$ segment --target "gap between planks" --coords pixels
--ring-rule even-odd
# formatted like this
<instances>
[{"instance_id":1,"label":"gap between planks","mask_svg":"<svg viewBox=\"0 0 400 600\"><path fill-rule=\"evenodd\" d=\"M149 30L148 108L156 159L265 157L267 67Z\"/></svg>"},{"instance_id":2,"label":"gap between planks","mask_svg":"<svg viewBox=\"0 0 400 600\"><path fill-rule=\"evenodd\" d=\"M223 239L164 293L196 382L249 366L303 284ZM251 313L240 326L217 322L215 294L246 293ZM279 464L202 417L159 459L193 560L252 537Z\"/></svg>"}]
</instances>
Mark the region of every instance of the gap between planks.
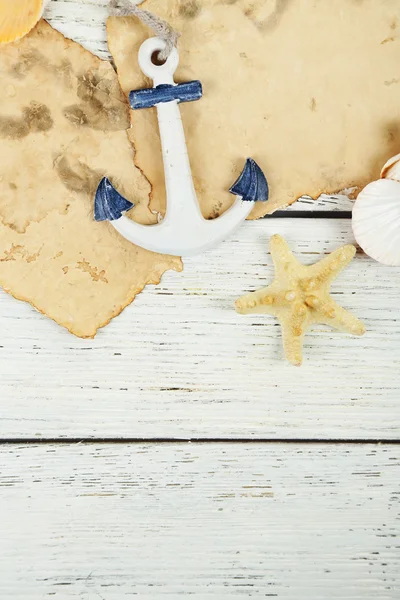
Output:
<instances>
[{"instance_id":1,"label":"gap between planks","mask_svg":"<svg viewBox=\"0 0 400 600\"><path fill-rule=\"evenodd\" d=\"M169 445L183 445L187 444L194 445L212 444L225 445L232 445L251 444L255 445L276 444L301 445L314 445L318 446L325 445L369 445L378 446L382 445L387 446L400 445L400 438L386 439L340 439L280 438L271 438L267 439L257 438L175 438L93 438L70 438L20 438L0 439L0 446L13 446L68 445L74 444L91 445L141 445L146 444Z\"/></svg>"}]
</instances>

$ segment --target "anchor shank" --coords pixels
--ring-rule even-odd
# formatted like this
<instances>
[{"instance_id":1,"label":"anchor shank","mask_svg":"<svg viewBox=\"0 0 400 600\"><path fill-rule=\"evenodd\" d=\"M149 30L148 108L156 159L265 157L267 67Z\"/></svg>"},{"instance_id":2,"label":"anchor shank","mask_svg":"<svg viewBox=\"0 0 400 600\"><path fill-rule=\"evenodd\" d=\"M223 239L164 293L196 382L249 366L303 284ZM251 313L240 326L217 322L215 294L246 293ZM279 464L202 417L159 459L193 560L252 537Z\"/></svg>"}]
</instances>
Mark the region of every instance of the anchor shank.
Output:
<instances>
[{"instance_id":1,"label":"anchor shank","mask_svg":"<svg viewBox=\"0 0 400 600\"><path fill-rule=\"evenodd\" d=\"M202 218L195 191L182 121L178 101L173 101L168 103L158 104L157 108L165 174L167 206L165 221L185 221L189 218L193 223L197 219Z\"/></svg>"}]
</instances>

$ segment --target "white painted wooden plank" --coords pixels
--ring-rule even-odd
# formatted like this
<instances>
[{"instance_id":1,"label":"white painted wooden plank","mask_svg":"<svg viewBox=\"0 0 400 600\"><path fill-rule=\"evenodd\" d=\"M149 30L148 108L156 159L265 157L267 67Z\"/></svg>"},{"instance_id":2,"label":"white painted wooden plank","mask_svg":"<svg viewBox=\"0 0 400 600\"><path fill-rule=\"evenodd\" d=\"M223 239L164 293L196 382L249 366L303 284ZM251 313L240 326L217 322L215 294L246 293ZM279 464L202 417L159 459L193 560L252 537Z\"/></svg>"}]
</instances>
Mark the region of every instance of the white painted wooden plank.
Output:
<instances>
[{"instance_id":1,"label":"white painted wooden plank","mask_svg":"<svg viewBox=\"0 0 400 600\"><path fill-rule=\"evenodd\" d=\"M38 600L46 597L119 600L132 597L161 599L193 596L197 599L270 597L282 600L396 600L400 593L399 511L399 447L266 444L100 445L0 447L0 555L0 594L3 599Z\"/></svg>"},{"instance_id":2,"label":"white painted wooden plank","mask_svg":"<svg viewBox=\"0 0 400 600\"><path fill-rule=\"evenodd\" d=\"M360 253L332 287L335 299L365 321L369 332L362 338L352 337L323 328L309 332L305 345L305 364L299 369L283 361L279 326L272 317L259 315L245 317L235 313L233 303L242 293L264 286L274 275L266 245L271 234L283 234L304 263L314 262L340 245L353 241L350 221L333 219L272 219L245 223L234 237L207 254L188 260L183 274L167 273L160 285L148 287L124 313L98 334L95 340L79 340L27 306L0 292L0 437L129 437L164 437L347 438L398 439L400 428L400 301L400 269L380 266Z\"/></svg>"},{"instance_id":3,"label":"white painted wooden plank","mask_svg":"<svg viewBox=\"0 0 400 600\"><path fill-rule=\"evenodd\" d=\"M111 56L108 49L105 23L110 12L108 0L51 0L46 9L45 17L51 25L60 31L66 36L76 41L95 54L106 60L110 60ZM291 211L324 211L328 212L351 211L354 203L345 196L321 196L320 200L314 201L306 196L287 209Z\"/></svg>"},{"instance_id":4,"label":"white painted wooden plank","mask_svg":"<svg viewBox=\"0 0 400 600\"><path fill-rule=\"evenodd\" d=\"M304 196L290 206L285 209L286 212L295 212L299 211L316 212L351 212L354 205L354 201L350 200L347 196L343 195L332 196L322 195L319 199L315 200L309 197Z\"/></svg>"},{"instance_id":5,"label":"white painted wooden plank","mask_svg":"<svg viewBox=\"0 0 400 600\"><path fill-rule=\"evenodd\" d=\"M80 43L86 48L103 59L110 60L111 56L108 49L105 22L110 13L109 4L109 0L50 0L45 10L44 17L52 26L60 31L66 36ZM136 2L140 5L140 0Z\"/></svg>"},{"instance_id":6,"label":"white painted wooden plank","mask_svg":"<svg viewBox=\"0 0 400 600\"><path fill-rule=\"evenodd\" d=\"M111 56L108 49L105 23L109 13L109 5L108 0L50 0L45 10L44 16L49 23L67 37L81 44L93 53L106 60L110 60Z\"/></svg>"}]
</instances>

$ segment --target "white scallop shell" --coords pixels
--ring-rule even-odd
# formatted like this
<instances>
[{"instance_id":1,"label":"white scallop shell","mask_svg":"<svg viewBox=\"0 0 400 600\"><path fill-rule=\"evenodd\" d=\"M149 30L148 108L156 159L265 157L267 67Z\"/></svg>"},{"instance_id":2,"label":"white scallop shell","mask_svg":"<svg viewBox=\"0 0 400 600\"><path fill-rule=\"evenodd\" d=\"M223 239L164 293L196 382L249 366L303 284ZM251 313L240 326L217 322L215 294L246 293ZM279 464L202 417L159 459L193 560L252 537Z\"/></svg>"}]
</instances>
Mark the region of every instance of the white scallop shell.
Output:
<instances>
[{"instance_id":1,"label":"white scallop shell","mask_svg":"<svg viewBox=\"0 0 400 600\"><path fill-rule=\"evenodd\" d=\"M400 266L400 182L392 179L381 179L368 185L359 195L354 206L352 218L353 231L357 242L367 255L384 264L394 266Z\"/></svg>"},{"instance_id":2,"label":"white scallop shell","mask_svg":"<svg viewBox=\"0 0 400 600\"><path fill-rule=\"evenodd\" d=\"M381 172L381 178L392 179L400 182L400 153L387 161Z\"/></svg>"}]
</instances>

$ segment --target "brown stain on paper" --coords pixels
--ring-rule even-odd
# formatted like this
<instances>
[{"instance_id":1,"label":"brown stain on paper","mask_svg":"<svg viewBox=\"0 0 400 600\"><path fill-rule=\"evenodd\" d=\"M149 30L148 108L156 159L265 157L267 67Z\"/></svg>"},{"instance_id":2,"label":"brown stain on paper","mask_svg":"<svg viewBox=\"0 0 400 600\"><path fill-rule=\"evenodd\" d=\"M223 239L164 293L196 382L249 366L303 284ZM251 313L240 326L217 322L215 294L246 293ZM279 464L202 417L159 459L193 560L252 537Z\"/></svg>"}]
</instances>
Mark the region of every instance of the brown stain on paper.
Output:
<instances>
[{"instance_id":1,"label":"brown stain on paper","mask_svg":"<svg viewBox=\"0 0 400 600\"><path fill-rule=\"evenodd\" d=\"M108 283L108 281L105 275L105 269L101 270L97 267L93 267L88 261L82 260L77 263L77 268L86 273L90 275L91 279L95 282L99 282Z\"/></svg>"},{"instance_id":2,"label":"brown stain on paper","mask_svg":"<svg viewBox=\"0 0 400 600\"><path fill-rule=\"evenodd\" d=\"M124 102L110 102L110 88L107 83L91 72L88 72L79 76L77 80L77 96L83 102L69 106L64 109L64 117L76 126L85 126L96 130L107 131L116 131L128 127L127 118L126 106Z\"/></svg>"},{"instance_id":3,"label":"brown stain on paper","mask_svg":"<svg viewBox=\"0 0 400 600\"><path fill-rule=\"evenodd\" d=\"M0 259L0 262L4 262L15 261L18 255L23 255L24 253L24 247L20 245L18 245L12 244L10 249L8 250L4 250L4 257Z\"/></svg>"},{"instance_id":4,"label":"brown stain on paper","mask_svg":"<svg viewBox=\"0 0 400 600\"><path fill-rule=\"evenodd\" d=\"M135 216L145 221L151 212L147 209L149 185L133 163L133 149L128 139L129 107L111 65L100 60L41 21L31 33L15 44L8 44L0 48L0 69L2 73L2 85L0 89L0 285L17 299L30 302L33 306L76 335L84 338L93 337L99 329L120 313L148 283L157 284L166 270L183 268L180 259L148 252L129 243L107 223L96 223L93 216L95 191L102 176L107 174L128 198L135 202Z\"/></svg>"},{"instance_id":5,"label":"brown stain on paper","mask_svg":"<svg viewBox=\"0 0 400 600\"><path fill-rule=\"evenodd\" d=\"M258 28L264 32L269 32L275 30L280 24L281 20L283 17L290 4L293 0L276 0L272 3L264 0L260 0L249 3L242 3L244 6L243 11L245 16L251 20Z\"/></svg>"},{"instance_id":6,"label":"brown stain on paper","mask_svg":"<svg viewBox=\"0 0 400 600\"><path fill-rule=\"evenodd\" d=\"M17 62L12 66L11 75L17 79L22 80L26 78L33 69L41 71L50 71L52 75L57 79L58 84L61 84L67 88L70 88L72 84L72 67L70 61L66 58L61 59L57 64L54 64L50 58L45 56L38 49L31 49L19 53Z\"/></svg>"},{"instance_id":7,"label":"brown stain on paper","mask_svg":"<svg viewBox=\"0 0 400 600\"><path fill-rule=\"evenodd\" d=\"M179 12L180 16L186 19L193 19L197 17L201 11L201 7L197 0L188 0L181 3L179 8Z\"/></svg>"},{"instance_id":8,"label":"brown stain on paper","mask_svg":"<svg viewBox=\"0 0 400 600\"><path fill-rule=\"evenodd\" d=\"M68 156L64 155L57 158L54 163L54 166L58 176L63 185L70 191L84 194L91 198L93 198L100 181L104 175L103 173L100 174L89 167L85 163L77 162L75 165L75 170L71 165Z\"/></svg>"},{"instance_id":9,"label":"brown stain on paper","mask_svg":"<svg viewBox=\"0 0 400 600\"><path fill-rule=\"evenodd\" d=\"M27 263L33 262L39 258L41 251L42 247L36 252L32 254L28 254L24 246L20 245L12 244L10 250L4 249L4 257L0 258L0 262L4 262L15 261L19 258L23 258Z\"/></svg>"},{"instance_id":10,"label":"brown stain on paper","mask_svg":"<svg viewBox=\"0 0 400 600\"><path fill-rule=\"evenodd\" d=\"M43 132L49 131L53 126L53 122L49 108L45 105L40 103L31 102L29 106L22 108L22 117L6 117L0 114L0 137L12 139L21 139L32 133Z\"/></svg>"}]
</instances>

